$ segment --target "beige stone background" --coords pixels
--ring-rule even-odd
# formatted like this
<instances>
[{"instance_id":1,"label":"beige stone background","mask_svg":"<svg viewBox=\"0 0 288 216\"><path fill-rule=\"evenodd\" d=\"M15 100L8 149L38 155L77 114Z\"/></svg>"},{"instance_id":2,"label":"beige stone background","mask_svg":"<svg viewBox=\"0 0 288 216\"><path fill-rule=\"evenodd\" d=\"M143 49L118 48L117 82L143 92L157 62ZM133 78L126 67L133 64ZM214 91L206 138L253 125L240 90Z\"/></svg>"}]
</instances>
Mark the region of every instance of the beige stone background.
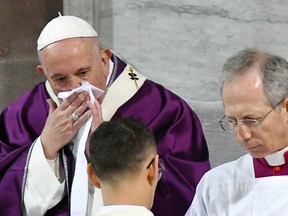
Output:
<instances>
[{"instance_id":1,"label":"beige stone background","mask_svg":"<svg viewBox=\"0 0 288 216\"><path fill-rule=\"evenodd\" d=\"M0 110L12 102L27 90L34 86L38 82L43 80L43 76L38 73L36 69L38 63L38 59L36 49L36 41L44 25L53 18L58 11L63 12L63 2L59 0L25 0L21 1L1 0L0 3L0 81Z\"/></svg>"}]
</instances>

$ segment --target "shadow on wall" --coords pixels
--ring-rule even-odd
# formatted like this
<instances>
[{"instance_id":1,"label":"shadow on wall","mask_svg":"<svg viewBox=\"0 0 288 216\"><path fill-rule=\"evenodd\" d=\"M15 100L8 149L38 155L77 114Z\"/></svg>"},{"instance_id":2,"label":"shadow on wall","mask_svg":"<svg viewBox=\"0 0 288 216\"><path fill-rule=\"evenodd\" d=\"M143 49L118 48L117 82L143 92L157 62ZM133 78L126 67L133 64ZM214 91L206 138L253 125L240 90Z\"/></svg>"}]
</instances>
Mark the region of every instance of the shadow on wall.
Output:
<instances>
[{"instance_id":1,"label":"shadow on wall","mask_svg":"<svg viewBox=\"0 0 288 216\"><path fill-rule=\"evenodd\" d=\"M221 101L211 102L206 102L194 100L186 100L189 105L194 111L198 116L201 122L206 140L208 145L211 165L213 167L217 166L230 161L234 160L238 158L246 153L244 149L240 145L237 141L233 134L234 133L224 132L218 124L219 119L223 118L224 112L223 106Z\"/></svg>"}]
</instances>

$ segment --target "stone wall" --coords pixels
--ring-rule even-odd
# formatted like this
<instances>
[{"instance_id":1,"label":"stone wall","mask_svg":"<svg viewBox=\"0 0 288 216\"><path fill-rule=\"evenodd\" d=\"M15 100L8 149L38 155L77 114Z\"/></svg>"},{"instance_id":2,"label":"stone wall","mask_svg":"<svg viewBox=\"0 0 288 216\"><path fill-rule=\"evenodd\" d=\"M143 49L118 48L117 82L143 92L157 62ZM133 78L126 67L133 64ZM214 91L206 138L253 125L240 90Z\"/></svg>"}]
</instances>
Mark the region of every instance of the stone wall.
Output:
<instances>
[{"instance_id":1,"label":"stone wall","mask_svg":"<svg viewBox=\"0 0 288 216\"><path fill-rule=\"evenodd\" d=\"M41 31L45 24L58 14L58 11L63 12L63 2L59 0L48 1L50 0L31 0L15 1L0 1L1 14L0 12L0 110L12 102L27 90L34 86L38 82L43 80L43 76L38 73L36 69L38 63L37 48L36 41Z\"/></svg>"}]
</instances>

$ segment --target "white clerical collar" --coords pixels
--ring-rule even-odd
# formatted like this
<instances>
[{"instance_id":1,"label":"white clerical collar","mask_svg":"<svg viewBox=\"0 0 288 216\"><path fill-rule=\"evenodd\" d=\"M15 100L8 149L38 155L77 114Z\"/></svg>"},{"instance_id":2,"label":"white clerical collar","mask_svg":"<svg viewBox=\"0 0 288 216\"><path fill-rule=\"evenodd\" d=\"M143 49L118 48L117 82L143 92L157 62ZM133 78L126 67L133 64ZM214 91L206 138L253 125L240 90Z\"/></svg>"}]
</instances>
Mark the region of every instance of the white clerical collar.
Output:
<instances>
[{"instance_id":1,"label":"white clerical collar","mask_svg":"<svg viewBox=\"0 0 288 216\"><path fill-rule=\"evenodd\" d=\"M109 60L109 73L106 81L106 85L107 87L110 80L114 66L114 64L110 58Z\"/></svg>"},{"instance_id":2,"label":"white clerical collar","mask_svg":"<svg viewBox=\"0 0 288 216\"><path fill-rule=\"evenodd\" d=\"M283 149L275 153L269 155L265 157L265 159L270 166L279 166L285 164L285 161L284 154L287 150L288 152L288 146Z\"/></svg>"}]
</instances>

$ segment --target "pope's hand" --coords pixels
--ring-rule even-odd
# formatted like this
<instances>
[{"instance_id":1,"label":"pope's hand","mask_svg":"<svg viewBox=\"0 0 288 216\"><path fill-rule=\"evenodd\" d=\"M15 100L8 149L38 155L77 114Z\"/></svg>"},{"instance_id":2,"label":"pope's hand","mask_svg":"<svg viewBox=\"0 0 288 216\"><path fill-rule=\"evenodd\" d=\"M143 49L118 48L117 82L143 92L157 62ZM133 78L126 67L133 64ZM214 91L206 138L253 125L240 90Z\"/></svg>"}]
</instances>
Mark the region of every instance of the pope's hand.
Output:
<instances>
[{"instance_id":1,"label":"pope's hand","mask_svg":"<svg viewBox=\"0 0 288 216\"><path fill-rule=\"evenodd\" d=\"M47 120L43 130L40 136L44 152L46 158L51 160L57 157L58 151L66 145L75 135L80 128L88 119L92 115L94 111L90 108L89 100L89 96L87 92L80 93L75 93L62 102L59 107L50 99L47 100L49 107L49 112Z\"/></svg>"}]
</instances>

